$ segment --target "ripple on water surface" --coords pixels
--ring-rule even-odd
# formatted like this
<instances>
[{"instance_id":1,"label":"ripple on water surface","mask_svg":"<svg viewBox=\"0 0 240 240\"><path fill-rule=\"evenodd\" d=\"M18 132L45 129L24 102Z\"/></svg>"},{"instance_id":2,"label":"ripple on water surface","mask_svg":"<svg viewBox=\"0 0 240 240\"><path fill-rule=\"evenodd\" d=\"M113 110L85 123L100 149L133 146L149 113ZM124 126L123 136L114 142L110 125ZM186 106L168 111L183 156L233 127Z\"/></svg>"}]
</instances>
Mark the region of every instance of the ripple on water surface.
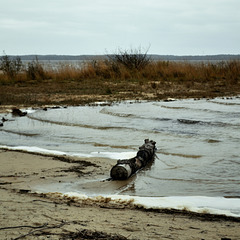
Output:
<instances>
[{"instance_id":1,"label":"ripple on water surface","mask_svg":"<svg viewBox=\"0 0 240 240\"><path fill-rule=\"evenodd\" d=\"M156 140L158 149L157 157L150 167L138 173L136 178L122 190L122 194L126 194L142 196L184 196L188 195L217 196L240 196L239 186L240 182L239 174L240 170L239 150L240 134L240 98L235 97L231 99L197 100L181 100L169 102L124 102L106 105L85 106L33 111L25 117L14 117L9 114L4 114L0 116L8 119L0 129L0 145L9 146L36 147L53 151L63 152L70 155L77 154L84 156L92 156L109 157L115 159L133 157L145 138Z\"/></svg>"}]
</instances>

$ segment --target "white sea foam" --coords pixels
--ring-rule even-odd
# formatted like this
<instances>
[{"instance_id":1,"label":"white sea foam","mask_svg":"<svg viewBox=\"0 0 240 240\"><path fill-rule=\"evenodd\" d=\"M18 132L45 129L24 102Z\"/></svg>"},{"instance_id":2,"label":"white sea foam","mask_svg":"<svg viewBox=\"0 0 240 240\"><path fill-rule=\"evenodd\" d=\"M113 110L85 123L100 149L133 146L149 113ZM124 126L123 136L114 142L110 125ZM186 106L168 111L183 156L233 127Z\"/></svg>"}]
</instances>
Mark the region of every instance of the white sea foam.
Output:
<instances>
[{"instance_id":1,"label":"white sea foam","mask_svg":"<svg viewBox=\"0 0 240 240\"><path fill-rule=\"evenodd\" d=\"M213 214L230 216L235 217L240 217L240 199L232 198L215 197L195 196L179 197L181 196L171 197L141 197L137 196L117 195L98 196L90 197L86 196L88 195L81 194L74 192L69 192L64 194L64 195L72 197L76 197L80 199L86 200L88 199L95 202L101 201L101 203L105 199L111 199L110 202L113 203L130 203L135 206L140 207L147 209L167 209L186 210L192 212Z\"/></svg>"},{"instance_id":2,"label":"white sea foam","mask_svg":"<svg viewBox=\"0 0 240 240\"><path fill-rule=\"evenodd\" d=\"M25 111L29 114L31 114L37 111L31 108L29 108L27 109L22 110Z\"/></svg>"},{"instance_id":3,"label":"white sea foam","mask_svg":"<svg viewBox=\"0 0 240 240\"><path fill-rule=\"evenodd\" d=\"M128 159L134 157L136 154L136 152L93 152L92 151L91 156L96 157L101 157L113 159Z\"/></svg>"},{"instance_id":4,"label":"white sea foam","mask_svg":"<svg viewBox=\"0 0 240 240\"><path fill-rule=\"evenodd\" d=\"M136 154L136 152L92 152L88 154L80 153L68 153L60 151L52 150L31 146L20 146L12 147L8 146L0 145L0 149L2 148L12 150L17 150L29 152L33 153L37 153L53 155L69 156L84 157L89 157L87 158L96 157L102 158L117 159L122 159L134 157Z\"/></svg>"},{"instance_id":5,"label":"white sea foam","mask_svg":"<svg viewBox=\"0 0 240 240\"><path fill-rule=\"evenodd\" d=\"M1 145L0 148L4 149L15 150L26 151L26 152L47 154L54 155L66 155L66 153L64 152L52 150L49 150L37 147L22 146L18 146L14 147L6 146Z\"/></svg>"}]
</instances>

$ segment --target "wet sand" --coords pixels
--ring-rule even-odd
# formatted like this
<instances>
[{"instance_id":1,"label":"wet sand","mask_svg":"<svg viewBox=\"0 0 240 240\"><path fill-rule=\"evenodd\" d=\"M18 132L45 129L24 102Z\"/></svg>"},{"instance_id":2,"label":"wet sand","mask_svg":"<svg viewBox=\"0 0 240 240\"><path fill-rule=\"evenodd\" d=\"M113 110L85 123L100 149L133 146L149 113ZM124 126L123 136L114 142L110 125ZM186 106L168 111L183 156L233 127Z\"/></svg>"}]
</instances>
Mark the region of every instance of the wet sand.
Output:
<instances>
[{"instance_id":1,"label":"wet sand","mask_svg":"<svg viewBox=\"0 0 240 240\"><path fill-rule=\"evenodd\" d=\"M0 150L0 162L1 166L0 179L0 239L120 239L228 239L234 239L236 240L240 238L240 223L239 219L216 216L193 214L177 211L154 211L134 208L126 203L110 204L106 201L93 202L89 201L80 201L68 197L64 197L57 193L45 194L35 193L34 186L68 182L83 182L89 190L96 191L101 191L104 187L113 190L123 186L124 182L119 183L101 182L100 179L108 178L110 169L116 162L108 159L86 158L71 158L59 156L59 157L4 150ZM95 183L91 180L97 180Z\"/></svg>"}]
</instances>

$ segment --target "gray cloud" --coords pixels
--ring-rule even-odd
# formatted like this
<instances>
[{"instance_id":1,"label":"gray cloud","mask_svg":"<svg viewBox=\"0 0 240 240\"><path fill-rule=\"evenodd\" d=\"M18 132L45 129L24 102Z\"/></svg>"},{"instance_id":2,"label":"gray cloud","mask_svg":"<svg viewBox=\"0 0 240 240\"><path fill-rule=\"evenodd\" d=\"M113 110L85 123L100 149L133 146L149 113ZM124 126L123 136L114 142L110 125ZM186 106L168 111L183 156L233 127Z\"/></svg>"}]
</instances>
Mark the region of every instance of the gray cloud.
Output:
<instances>
[{"instance_id":1,"label":"gray cloud","mask_svg":"<svg viewBox=\"0 0 240 240\"><path fill-rule=\"evenodd\" d=\"M194 55L203 54L217 54L224 53L239 54L240 26L240 17L238 11L240 7L240 1L236 0L142 0L123 0L119 1L103 0L43 0L39 1L25 0L9 0L1 3L0 16L0 51L4 50L9 54L100 54L105 53L105 49L112 52L118 48L145 47L151 45L150 52L158 54Z\"/></svg>"}]
</instances>

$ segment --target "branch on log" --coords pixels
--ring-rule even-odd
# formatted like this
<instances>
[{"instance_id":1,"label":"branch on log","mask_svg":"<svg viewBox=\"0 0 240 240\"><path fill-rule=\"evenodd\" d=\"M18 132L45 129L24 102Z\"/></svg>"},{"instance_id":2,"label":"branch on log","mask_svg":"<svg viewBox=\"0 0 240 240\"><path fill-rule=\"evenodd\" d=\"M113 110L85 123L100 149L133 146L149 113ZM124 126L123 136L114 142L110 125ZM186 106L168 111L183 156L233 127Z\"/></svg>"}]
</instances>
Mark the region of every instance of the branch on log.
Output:
<instances>
[{"instance_id":1,"label":"branch on log","mask_svg":"<svg viewBox=\"0 0 240 240\"><path fill-rule=\"evenodd\" d=\"M152 140L149 141L149 139L145 139L145 143L141 146L140 146L136 156L134 158L122 160L118 160L117 164L111 169L110 175L112 179L117 180L124 180L130 177L131 176L139 170L143 168L150 162L154 159L156 150L157 150L156 146L156 142Z\"/></svg>"}]
</instances>

